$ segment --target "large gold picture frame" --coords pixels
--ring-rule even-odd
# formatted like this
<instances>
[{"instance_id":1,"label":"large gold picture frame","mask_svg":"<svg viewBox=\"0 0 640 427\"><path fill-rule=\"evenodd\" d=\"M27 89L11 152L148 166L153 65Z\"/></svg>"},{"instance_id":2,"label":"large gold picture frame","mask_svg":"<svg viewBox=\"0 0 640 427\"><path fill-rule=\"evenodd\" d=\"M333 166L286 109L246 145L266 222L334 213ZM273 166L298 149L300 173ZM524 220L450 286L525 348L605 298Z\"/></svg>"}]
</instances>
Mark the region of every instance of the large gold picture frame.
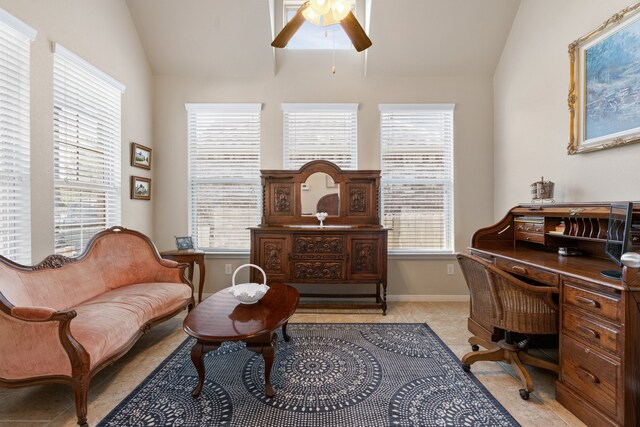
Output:
<instances>
[{"instance_id":1,"label":"large gold picture frame","mask_svg":"<svg viewBox=\"0 0 640 427\"><path fill-rule=\"evenodd\" d=\"M570 130L567 150L569 155L605 149L640 142L640 67L636 67L640 60L640 1L615 14L596 29L569 44L570 70L570 80L568 98L568 105L570 113Z\"/></svg>"}]
</instances>

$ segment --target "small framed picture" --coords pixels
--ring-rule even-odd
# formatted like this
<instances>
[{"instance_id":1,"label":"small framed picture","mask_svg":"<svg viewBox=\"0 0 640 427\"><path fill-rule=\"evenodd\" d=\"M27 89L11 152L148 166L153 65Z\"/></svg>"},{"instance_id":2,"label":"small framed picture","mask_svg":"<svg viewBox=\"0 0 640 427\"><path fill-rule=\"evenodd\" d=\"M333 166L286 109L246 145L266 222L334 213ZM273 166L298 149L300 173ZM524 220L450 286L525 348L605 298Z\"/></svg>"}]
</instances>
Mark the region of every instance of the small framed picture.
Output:
<instances>
[{"instance_id":1,"label":"small framed picture","mask_svg":"<svg viewBox=\"0 0 640 427\"><path fill-rule=\"evenodd\" d=\"M136 143L132 142L131 145L131 166L137 167L149 170L151 169L152 149Z\"/></svg>"},{"instance_id":2,"label":"small framed picture","mask_svg":"<svg viewBox=\"0 0 640 427\"><path fill-rule=\"evenodd\" d=\"M194 245L193 240L191 236L187 236L181 237L175 236L176 242L176 246L178 250L187 250L194 249Z\"/></svg>"},{"instance_id":3,"label":"small framed picture","mask_svg":"<svg viewBox=\"0 0 640 427\"><path fill-rule=\"evenodd\" d=\"M150 200L151 196L151 179L135 176L131 176L131 199Z\"/></svg>"}]
</instances>

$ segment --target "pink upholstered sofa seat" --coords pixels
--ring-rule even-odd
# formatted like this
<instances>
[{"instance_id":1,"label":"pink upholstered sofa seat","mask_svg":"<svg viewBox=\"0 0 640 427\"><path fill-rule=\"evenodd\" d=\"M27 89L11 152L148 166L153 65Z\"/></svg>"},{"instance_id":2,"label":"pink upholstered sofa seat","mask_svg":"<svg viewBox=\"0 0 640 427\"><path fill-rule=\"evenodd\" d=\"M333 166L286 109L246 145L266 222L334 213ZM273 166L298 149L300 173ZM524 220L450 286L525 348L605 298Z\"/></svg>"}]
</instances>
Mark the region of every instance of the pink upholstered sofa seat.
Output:
<instances>
[{"instance_id":1,"label":"pink upholstered sofa seat","mask_svg":"<svg viewBox=\"0 0 640 427\"><path fill-rule=\"evenodd\" d=\"M193 304L193 287L184 277L184 266L172 261L161 259L155 247L147 237L137 232L119 227L114 227L97 234L79 258L68 258L55 255L35 266L20 266L0 256L0 343L0 385L12 387L50 381L70 383L74 388L79 424L85 424L88 384L94 374L124 354L151 325L169 318Z\"/></svg>"}]
</instances>

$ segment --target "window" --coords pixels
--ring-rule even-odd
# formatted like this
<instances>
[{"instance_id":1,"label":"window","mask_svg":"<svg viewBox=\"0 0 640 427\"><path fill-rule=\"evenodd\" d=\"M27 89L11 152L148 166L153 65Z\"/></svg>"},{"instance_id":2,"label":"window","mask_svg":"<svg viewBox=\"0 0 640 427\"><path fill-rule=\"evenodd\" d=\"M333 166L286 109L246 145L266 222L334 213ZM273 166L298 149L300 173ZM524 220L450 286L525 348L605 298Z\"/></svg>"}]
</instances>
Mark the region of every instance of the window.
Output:
<instances>
[{"instance_id":1,"label":"window","mask_svg":"<svg viewBox=\"0 0 640 427\"><path fill-rule=\"evenodd\" d=\"M261 104L187 104L188 125L190 214L190 228L196 247L211 251L248 251L250 246L250 236L247 228L260 223L261 207L260 156L260 114Z\"/></svg>"},{"instance_id":2,"label":"window","mask_svg":"<svg viewBox=\"0 0 640 427\"><path fill-rule=\"evenodd\" d=\"M305 20L303 24L286 46L287 49L332 49L343 50L352 49L352 43L342 28L339 24L331 25L326 27L319 25L315 25ZM304 1L300 0L284 0L284 10L285 24L291 20ZM355 15L355 5L352 1L351 8Z\"/></svg>"},{"instance_id":3,"label":"window","mask_svg":"<svg viewBox=\"0 0 640 427\"><path fill-rule=\"evenodd\" d=\"M54 172L54 229L55 253L74 257L82 251L91 237L97 232L121 222L121 94L125 89L120 83L58 44L55 44L53 88Z\"/></svg>"},{"instance_id":4,"label":"window","mask_svg":"<svg viewBox=\"0 0 640 427\"><path fill-rule=\"evenodd\" d=\"M284 118L284 169L297 169L311 160L322 159L330 161L345 169L357 169L357 114L358 104L283 104Z\"/></svg>"},{"instance_id":5,"label":"window","mask_svg":"<svg viewBox=\"0 0 640 427\"><path fill-rule=\"evenodd\" d=\"M453 252L453 104L422 104L406 105L384 104L380 106L381 116L381 158L383 225L393 229L389 234L389 249L394 252Z\"/></svg>"},{"instance_id":6,"label":"window","mask_svg":"<svg viewBox=\"0 0 640 427\"><path fill-rule=\"evenodd\" d=\"M23 264L31 264L30 173L30 42L35 39L36 31L0 8L0 254L16 262Z\"/></svg>"}]
</instances>

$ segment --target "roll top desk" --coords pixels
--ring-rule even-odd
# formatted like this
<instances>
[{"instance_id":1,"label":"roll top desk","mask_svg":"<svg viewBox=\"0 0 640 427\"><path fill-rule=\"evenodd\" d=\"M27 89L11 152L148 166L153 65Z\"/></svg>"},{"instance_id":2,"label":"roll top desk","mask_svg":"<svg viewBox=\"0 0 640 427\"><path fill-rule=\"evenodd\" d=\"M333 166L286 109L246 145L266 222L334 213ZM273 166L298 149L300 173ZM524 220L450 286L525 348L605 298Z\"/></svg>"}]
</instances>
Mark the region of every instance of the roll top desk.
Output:
<instances>
[{"instance_id":1,"label":"roll top desk","mask_svg":"<svg viewBox=\"0 0 640 427\"><path fill-rule=\"evenodd\" d=\"M326 161L318 160L307 163L298 170L262 170L263 206L262 224L251 229L251 262L260 266L265 270L269 281L297 285L313 284L324 285L338 285L343 292L323 293L301 293L301 297L328 298L335 299L350 298L371 299L371 303L344 304L310 303L304 299L300 307L380 308L386 315L387 269L387 230L380 225L379 206L380 171L344 171L334 164ZM327 199L333 199L331 206L337 210L337 215L330 214L321 227L315 215L317 208L323 206ZM374 286L374 292L358 293L347 290L358 284L365 284ZM259 278L252 270L251 280L256 282Z\"/></svg>"},{"instance_id":2,"label":"roll top desk","mask_svg":"<svg viewBox=\"0 0 640 427\"><path fill-rule=\"evenodd\" d=\"M511 209L503 219L495 225L478 230L473 236L470 252L491 261L498 267L531 283L558 287L560 291L559 377L556 386L557 400L590 426L603 425L640 426L640 268L629 266L622 267L622 280L607 278L600 273L617 266L605 257L605 244L611 204L603 203L569 204L522 205ZM640 252L640 203L634 203L631 228L628 239L630 251ZM500 332L474 319L472 307L468 323L469 330L476 335L495 340L499 339ZM574 247L584 255L578 256L562 256L558 254L558 247Z\"/></svg>"}]
</instances>

